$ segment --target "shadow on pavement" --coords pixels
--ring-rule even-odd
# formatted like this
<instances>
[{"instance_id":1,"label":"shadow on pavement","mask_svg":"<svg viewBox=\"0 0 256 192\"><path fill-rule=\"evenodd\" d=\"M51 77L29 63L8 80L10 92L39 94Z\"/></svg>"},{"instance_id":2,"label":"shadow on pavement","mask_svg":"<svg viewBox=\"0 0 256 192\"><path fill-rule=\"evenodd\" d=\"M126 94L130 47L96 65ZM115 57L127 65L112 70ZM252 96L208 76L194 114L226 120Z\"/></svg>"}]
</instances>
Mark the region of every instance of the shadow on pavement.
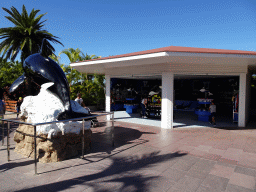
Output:
<instances>
[{"instance_id":1,"label":"shadow on pavement","mask_svg":"<svg viewBox=\"0 0 256 192\"><path fill-rule=\"evenodd\" d=\"M26 166L34 163L34 160L29 160L27 161L21 162L15 163L17 162L10 162L3 164L0 165L0 173L4 172L17 167Z\"/></svg>"},{"instance_id":2,"label":"shadow on pavement","mask_svg":"<svg viewBox=\"0 0 256 192\"><path fill-rule=\"evenodd\" d=\"M142 134L156 134L152 132L142 132L135 129L121 127L117 127L115 126L114 128L115 132L119 132L115 134L115 145L114 147L112 146L110 141L108 140L110 139L108 134L111 132L104 133L106 132L104 131L97 132L92 134L92 149L86 154L85 155L84 160L86 160L86 162L82 163L72 166L73 167L89 164L102 161L107 158L109 158L115 155L128 150L145 143L149 140L139 139L140 138ZM68 167L57 168L59 169L54 169L50 171L38 173L42 174L70 168L70 166L66 166ZM81 153L77 156L70 159L75 159L80 158ZM126 134L123 133L125 132Z\"/></svg>"},{"instance_id":3,"label":"shadow on pavement","mask_svg":"<svg viewBox=\"0 0 256 192\"><path fill-rule=\"evenodd\" d=\"M130 128L118 126L116 126L112 129L108 127L100 130L96 132L93 131L92 136L92 149L90 153L105 152L111 153L111 151L118 147L128 144L135 140L137 140L144 134L157 134L153 132L142 132L138 130ZM111 146L112 142L112 135L114 133L114 146L115 147ZM140 144L142 142L144 143L148 141L146 140L140 140Z\"/></svg>"},{"instance_id":4,"label":"shadow on pavement","mask_svg":"<svg viewBox=\"0 0 256 192\"><path fill-rule=\"evenodd\" d=\"M71 189L75 186L80 185L84 187L84 189L90 188L90 190L96 191L107 192L111 192L116 190L121 191L130 191L129 188L133 191L146 191L150 189L150 181L153 180L160 179L161 176L144 176L138 172L146 168L150 168L160 163L179 157L186 155L186 153L182 153L178 152L167 154L159 155L159 151L148 154L146 154L141 157L135 155L121 158L110 157L112 164L107 168L98 173L87 175L85 170L85 176L78 177L71 179L34 187L28 189L20 190L18 191L44 191L45 188L55 191L59 191ZM118 189L114 189L116 184L118 184Z\"/></svg>"},{"instance_id":5,"label":"shadow on pavement","mask_svg":"<svg viewBox=\"0 0 256 192\"><path fill-rule=\"evenodd\" d=\"M18 128L19 124L15 123L10 123L10 134L16 130ZM8 127L7 123L8 122L4 123L4 136L6 139L7 135L7 127ZM2 138L3 140L2 135L2 123L0 120L0 139L1 143L0 144L2 143Z\"/></svg>"}]
</instances>

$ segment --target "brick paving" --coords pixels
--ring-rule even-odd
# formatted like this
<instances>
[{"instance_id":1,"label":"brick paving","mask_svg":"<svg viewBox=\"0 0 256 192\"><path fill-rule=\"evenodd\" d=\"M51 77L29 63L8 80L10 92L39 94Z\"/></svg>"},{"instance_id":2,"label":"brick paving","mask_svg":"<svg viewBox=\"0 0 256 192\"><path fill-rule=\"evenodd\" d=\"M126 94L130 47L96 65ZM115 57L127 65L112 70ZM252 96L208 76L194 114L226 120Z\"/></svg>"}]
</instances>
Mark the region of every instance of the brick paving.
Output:
<instances>
[{"instance_id":1,"label":"brick paving","mask_svg":"<svg viewBox=\"0 0 256 192\"><path fill-rule=\"evenodd\" d=\"M17 125L13 125L11 129L11 161L7 163L6 140L5 136L5 145L0 147L0 191L77 191L86 191L90 192L97 191L103 192L122 191L164 191L173 192L177 191L181 192L185 191L208 192L215 191L232 192L251 192L256 191L256 129L245 128L245 129L225 129L207 127L201 128L185 129L161 130L159 127L147 126L117 121L114 129L115 137L115 147L112 147L110 140L111 131L108 126L102 123L100 127L92 128L93 133L92 142L92 150L84 156L84 160L77 157L60 162L46 164L38 163L38 175L34 175L34 164L33 159L26 158L14 152L15 145L12 138Z\"/></svg>"}]
</instances>

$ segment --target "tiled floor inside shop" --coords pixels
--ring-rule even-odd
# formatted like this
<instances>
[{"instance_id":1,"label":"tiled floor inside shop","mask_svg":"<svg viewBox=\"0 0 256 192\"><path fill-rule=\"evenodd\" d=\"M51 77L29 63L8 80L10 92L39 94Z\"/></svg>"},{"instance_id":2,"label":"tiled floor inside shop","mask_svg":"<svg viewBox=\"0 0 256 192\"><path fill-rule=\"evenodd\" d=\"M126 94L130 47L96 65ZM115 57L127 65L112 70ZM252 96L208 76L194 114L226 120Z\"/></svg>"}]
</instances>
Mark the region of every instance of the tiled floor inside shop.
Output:
<instances>
[{"instance_id":1,"label":"tiled floor inside shop","mask_svg":"<svg viewBox=\"0 0 256 192\"><path fill-rule=\"evenodd\" d=\"M174 120L173 127L176 128L194 128L207 127L211 126L208 122L198 121L197 116L194 112L195 111L174 111ZM159 118L144 118L142 119L139 113L128 114L126 111L115 111L114 114L115 120L130 123L137 123L135 124L154 126L161 127L161 119ZM218 127L237 127L237 123L232 121L232 113L229 115L219 115L216 119Z\"/></svg>"},{"instance_id":2,"label":"tiled floor inside shop","mask_svg":"<svg viewBox=\"0 0 256 192\"><path fill-rule=\"evenodd\" d=\"M181 192L185 191L208 192L214 191L237 192L251 192L255 191L256 171L256 129L248 127L240 129L236 128L228 129L229 128L209 127L185 128L169 130L163 130L159 127L123 122L116 120L114 129L115 137L115 147L110 146L109 135L111 132L106 131L107 126L103 123L98 127L92 129L92 150L82 159L76 157L61 162L44 164L38 162L38 175L34 175L34 160L26 158L14 152L15 144L13 140L13 135L17 125L11 125L11 161L7 163L6 141L6 137L0 140L4 139L5 143L0 149L0 191L41 191L73 191L77 192L82 191L91 192L98 191L102 192L125 191L156 191ZM99 118L100 121L105 119Z\"/></svg>"}]
</instances>

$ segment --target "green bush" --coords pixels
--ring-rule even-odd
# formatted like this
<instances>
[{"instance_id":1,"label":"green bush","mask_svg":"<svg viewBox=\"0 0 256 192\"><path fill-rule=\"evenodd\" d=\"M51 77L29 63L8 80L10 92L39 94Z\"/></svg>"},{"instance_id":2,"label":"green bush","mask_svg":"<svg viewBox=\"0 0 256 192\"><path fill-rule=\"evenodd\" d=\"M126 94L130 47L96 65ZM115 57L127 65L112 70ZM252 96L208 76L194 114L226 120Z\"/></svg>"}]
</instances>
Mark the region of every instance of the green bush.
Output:
<instances>
[{"instance_id":1,"label":"green bush","mask_svg":"<svg viewBox=\"0 0 256 192\"><path fill-rule=\"evenodd\" d=\"M81 93L81 96L86 106L91 105L97 105L101 98L105 98L105 94L104 89L105 85L104 82L105 78L104 75L91 75L83 74L79 72L75 69L73 69L69 66L67 66L61 65L61 66L63 70L66 75L70 88L70 96L73 101L77 97L77 93Z\"/></svg>"}]
</instances>

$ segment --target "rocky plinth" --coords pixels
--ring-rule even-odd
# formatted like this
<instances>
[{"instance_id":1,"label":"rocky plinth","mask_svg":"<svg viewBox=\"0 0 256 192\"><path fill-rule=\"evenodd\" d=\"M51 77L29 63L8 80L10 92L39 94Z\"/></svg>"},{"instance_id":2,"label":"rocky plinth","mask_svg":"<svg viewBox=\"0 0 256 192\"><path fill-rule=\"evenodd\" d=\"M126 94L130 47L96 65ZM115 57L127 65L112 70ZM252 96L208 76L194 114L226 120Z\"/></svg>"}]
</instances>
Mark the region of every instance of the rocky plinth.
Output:
<instances>
[{"instance_id":1,"label":"rocky plinth","mask_svg":"<svg viewBox=\"0 0 256 192\"><path fill-rule=\"evenodd\" d=\"M82 121L67 121L58 123L41 125L36 127L37 135L36 144L37 142L37 154L39 161L45 163L61 161L77 155L82 151L82 132L83 125ZM31 123L39 123L57 121L58 114L66 110L61 101L58 97L47 89L53 85L53 83L46 83L41 86L40 93L36 96L26 96L21 106L21 112L20 117L25 121ZM16 143L15 151L25 156L34 158L34 127L30 126L22 124L21 123L14 136L14 140ZM84 121L85 134L84 138L85 142L85 149L88 149L90 145L92 133L90 129L91 125L91 121ZM89 113L89 110L83 108L76 102L71 100L71 107L74 112L84 113L86 117Z\"/></svg>"},{"instance_id":2,"label":"rocky plinth","mask_svg":"<svg viewBox=\"0 0 256 192\"><path fill-rule=\"evenodd\" d=\"M82 130L79 134L73 133L65 133L64 135L60 132L53 136L49 140L48 134L37 133L37 137L36 141L37 145L37 157L39 158L39 162L45 163L56 162L64 160L78 155L82 150ZM27 157L34 158L34 130L33 126L26 125L20 124L14 135L14 140L16 143L15 151ZM92 133L90 129L86 129L84 137L85 145L84 149L87 150L90 148L91 141L91 137Z\"/></svg>"}]
</instances>

